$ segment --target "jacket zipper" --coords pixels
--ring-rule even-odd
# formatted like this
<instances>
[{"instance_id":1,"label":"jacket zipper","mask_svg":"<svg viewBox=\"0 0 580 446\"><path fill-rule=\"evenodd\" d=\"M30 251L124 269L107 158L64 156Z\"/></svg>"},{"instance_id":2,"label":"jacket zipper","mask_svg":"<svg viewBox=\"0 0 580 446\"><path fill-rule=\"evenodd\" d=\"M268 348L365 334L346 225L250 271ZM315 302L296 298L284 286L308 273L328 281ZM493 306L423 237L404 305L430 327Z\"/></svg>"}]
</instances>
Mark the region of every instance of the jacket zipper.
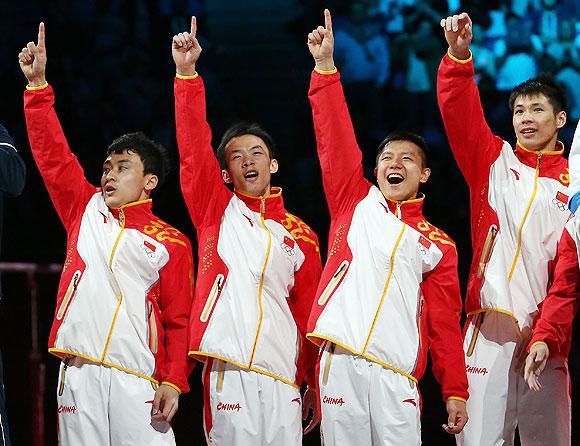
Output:
<instances>
[{"instance_id":1,"label":"jacket zipper","mask_svg":"<svg viewBox=\"0 0 580 446\"><path fill-rule=\"evenodd\" d=\"M76 292L82 273L79 269L73 275L71 281L68 286L56 316L57 320L61 320L63 318L67 308L72 299L76 293Z\"/></svg>"},{"instance_id":2,"label":"jacket zipper","mask_svg":"<svg viewBox=\"0 0 580 446\"><path fill-rule=\"evenodd\" d=\"M112 320L110 326L108 333L106 342L101 358L101 362L104 362L109 346L111 339L112 334L118 314L123 298L121 291L118 297L118 301L116 309ZM119 219L121 222L121 228L112 249L109 262L109 268L112 274L112 266L114 257L118 244L123 233L125 228L125 217L122 208L119 211Z\"/></svg>"},{"instance_id":3,"label":"jacket zipper","mask_svg":"<svg viewBox=\"0 0 580 446\"><path fill-rule=\"evenodd\" d=\"M347 268L348 270L349 262L345 259L340 265L338 269L331 279L321 295L318 300L318 305L323 306L334 292L338 286L342 278L346 273Z\"/></svg>"},{"instance_id":4,"label":"jacket zipper","mask_svg":"<svg viewBox=\"0 0 580 446\"><path fill-rule=\"evenodd\" d=\"M542 155L541 151L538 155L537 164L535 175L534 184L532 195L524 215L518 231L518 242L515 255L510 270L508 277L508 281L511 282L514 273L518 258L520 254L521 250L523 228L536 195L540 169L541 165L541 159Z\"/></svg>"},{"instance_id":5,"label":"jacket zipper","mask_svg":"<svg viewBox=\"0 0 580 446\"><path fill-rule=\"evenodd\" d=\"M263 227L266 231L268 236L268 244L265 258L261 273L259 288L258 293L259 315L259 321L249 363L248 368L252 367L253 362L258 340L261 328L263 316L262 298L264 278L267 265L269 258L271 247L271 234L266 225L264 217L265 215L265 198L261 196L260 213L261 223Z\"/></svg>"},{"instance_id":6,"label":"jacket zipper","mask_svg":"<svg viewBox=\"0 0 580 446\"><path fill-rule=\"evenodd\" d=\"M223 281L224 277L222 274L218 274L215 280L207 300L201 315L200 316L200 321L204 323L208 320L215 303L223 288Z\"/></svg>"},{"instance_id":7,"label":"jacket zipper","mask_svg":"<svg viewBox=\"0 0 580 446\"><path fill-rule=\"evenodd\" d=\"M379 304L377 309L364 346L362 351L362 355L364 355L368 346L375 325L381 310L389 285L393 272L395 255L404 232L407 225L403 223L401 230L398 236L390 256L390 266L388 276L386 280Z\"/></svg>"},{"instance_id":8,"label":"jacket zipper","mask_svg":"<svg viewBox=\"0 0 580 446\"><path fill-rule=\"evenodd\" d=\"M494 244L498 231L497 226L492 224L488 232L480 258L479 266L477 275L478 279L482 277L485 271L487 264L490 260Z\"/></svg>"}]
</instances>

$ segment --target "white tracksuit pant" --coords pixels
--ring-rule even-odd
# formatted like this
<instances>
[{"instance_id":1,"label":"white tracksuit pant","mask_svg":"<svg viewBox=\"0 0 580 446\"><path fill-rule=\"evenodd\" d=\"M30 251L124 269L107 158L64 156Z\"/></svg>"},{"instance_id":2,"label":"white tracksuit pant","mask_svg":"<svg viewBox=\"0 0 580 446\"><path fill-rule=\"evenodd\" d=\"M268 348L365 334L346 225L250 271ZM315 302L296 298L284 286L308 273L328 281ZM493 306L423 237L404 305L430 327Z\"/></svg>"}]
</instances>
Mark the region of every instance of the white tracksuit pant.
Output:
<instances>
[{"instance_id":1,"label":"white tracksuit pant","mask_svg":"<svg viewBox=\"0 0 580 446\"><path fill-rule=\"evenodd\" d=\"M408 378L371 361L355 355L340 347L327 342L319 359L318 370L319 395L322 415L321 432L324 445L349 446L383 445L396 446L411 446L421 444L420 417L420 395L416 384Z\"/></svg>"},{"instance_id":2,"label":"white tracksuit pant","mask_svg":"<svg viewBox=\"0 0 580 446\"><path fill-rule=\"evenodd\" d=\"M243 369L224 361L208 358L203 374L204 396L204 428L208 445L227 446L294 446L302 444L302 402L299 389L263 374Z\"/></svg>"},{"instance_id":3,"label":"white tracksuit pant","mask_svg":"<svg viewBox=\"0 0 580 446\"><path fill-rule=\"evenodd\" d=\"M564 359L552 359L548 361L545 369L539 379L542 389L538 392L531 390L523 378L523 369L527 355L526 348L532 334L528 327L521 333L512 316L496 312L486 312L475 315L469 324L465 334L464 346L470 397L467 403L469 420L464 429L457 437L457 444L461 446L486 446L513 445L516 425L518 426L521 443L525 446L568 446L571 441L571 414L570 381L567 363Z\"/></svg>"},{"instance_id":4,"label":"white tracksuit pant","mask_svg":"<svg viewBox=\"0 0 580 446\"><path fill-rule=\"evenodd\" d=\"M173 432L167 423L152 422L151 417L152 403L155 391L154 384L143 378L112 368L95 364L82 358L76 357L61 363L57 393L59 433L60 444L75 446L115 446L176 445Z\"/></svg>"}]
</instances>

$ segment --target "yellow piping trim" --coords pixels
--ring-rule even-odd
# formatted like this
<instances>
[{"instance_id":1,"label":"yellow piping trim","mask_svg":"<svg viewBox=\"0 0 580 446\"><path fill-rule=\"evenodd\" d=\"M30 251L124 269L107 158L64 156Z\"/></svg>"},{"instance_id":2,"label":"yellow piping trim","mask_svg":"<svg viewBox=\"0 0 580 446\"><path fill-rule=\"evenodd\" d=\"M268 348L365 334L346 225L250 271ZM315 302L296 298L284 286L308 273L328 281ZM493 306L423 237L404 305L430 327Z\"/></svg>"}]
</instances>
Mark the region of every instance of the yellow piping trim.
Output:
<instances>
[{"instance_id":1,"label":"yellow piping trim","mask_svg":"<svg viewBox=\"0 0 580 446\"><path fill-rule=\"evenodd\" d=\"M158 337L156 324L155 313L152 307L151 310L151 314L149 317L149 321L150 325L151 333L150 333L152 341L152 349L153 353L157 353L158 351Z\"/></svg>"},{"instance_id":2,"label":"yellow piping trim","mask_svg":"<svg viewBox=\"0 0 580 446\"><path fill-rule=\"evenodd\" d=\"M107 339L103 352L101 359L101 362L104 362L109 346L111 340L112 334L121 304L121 303L123 299L122 293L120 293L118 298L118 302L116 310L112 320Z\"/></svg>"},{"instance_id":3,"label":"yellow piping trim","mask_svg":"<svg viewBox=\"0 0 580 446\"><path fill-rule=\"evenodd\" d=\"M267 265L271 248L271 234L266 225L264 219L264 209L261 209L261 221L262 225L267 232L268 236L268 245L266 253L265 259L261 273L258 295L259 311L260 317L251 355L250 360L248 367L251 369L253 361L262 324L263 314L262 298L264 278ZM263 200L261 204L264 204Z\"/></svg>"},{"instance_id":4,"label":"yellow piping trim","mask_svg":"<svg viewBox=\"0 0 580 446\"><path fill-rule=\"evenodd\" d=\"M332 359L333 353L334 348L331 347L331 349L329 349L324 371L323 378L323 384L326 385L328 378L330 368L330 364Z\"/></svg>"},{"instance_id":5,"label":"yellow piping trim","mask_svg":"<svg viewBox=\"0 0 580 446\"><path fill-rule=\"evenodd\" d=\"M38 86L34 86L28 85L26 87L27 90L32 91L36 91L44 89L48 87L48 82L45 81L44 83Z\"/></svg>"},{"instance_id":6,"label":"yellow piping trim","mask_svg":"<svg viewBox=\"0 0 580 446\"><path fill-rule=\"evenodd\" d=\"M367 348L373 331L384 301L391 278L393 273L394 263L394 257L404 232L406 228L406 224L403 224L390 257L390 267L389 272L382 294L379 305L377 309L368 335L364 346L362 352L364 354Z\"/></svg>"},{"instance_id":7,"label":"yellow piping trim","mask_svg":"<svg viewBox=\"0 0 580 446\"><path fill-rule=\"evenodd\" d=\"M317 67L314 67L314 71L320 74L325 75L335 74L338 71L336 67L330 70L323 70Z\"/></svg>"},{"instance_id":8,"label":"yellow piping trim","mask_svg":"<svg viewBox=\"0 0 580 446\"><path fill-rule=\"evenodd\" d=\"M466 356L469 357L473 354L473 352L475 345L480 329L481 325L483 321L483 317L484 312L481 312L476 315L477 319L474 325L474 329L471 340L466 353Z\"/></svg>"},{"instance_id":9,"label":"yellow piping trim","mask_svg":"<svg viewBox=\"0 0 580 446\"><path fill-rule=\"evenodd\" d=\"M498 231L496 225L491 225L486 238L480 259L477 277L481 278L489 260L491 260L491 256L487 263L485 260L492 246L492 242L494 242Z\"/></svg>"},{"instance_id":10,"label":"yellow piping trim","mask_svg":"<svg viewBox=\"0 0 580 446\"><path fill-rule=\"evenodd\" d=\"M541 161L541 155L538 155L538 158L536 170L533 190L532 195L525 212L522 221L518 230L518 243L516 251L508 277L508 282L511 282L514 273L518 258L520 254L522 242L522 237L523 227L526 221L537 192L537 188L538 182L540 165Z\"/></svg>"},{"instance_id":11,"label":"yellow piping trim","mask_svg":"<svg viewBox=\"0 0 580 446\"><path fill-rule=\"evenodd\" d=\"M399 201L395 200L393 200L385 196L385 198L386 200L392 202L390 203L398 204L402 205L408 203L417 203L425 200L425 195L423 194L421 194L421 196L417 198Z\"/></svg>"},{"instance_id":12,"label":"yellow piping trim","mask_svg":"<svg viewBox=\"0 0 580 446\"><path fill-rule=\"evenodd\" d=\"M207 357L227 362L236 366L241 369L248 370L265 375L289 385L293 387L298 389L301 387L296 384L286 379L274 374L254 367L249 367L230 359L225 358L221 356L205 352L197 351L189 351L187 355L193 357L202 362L206 362L198 357Z\"/></svg>"},{"instance_id":13,"label":"yellow piping trim","mask_svg":"<svg viewBox=\"0 0 580 446\"><path fill-rule=\"evenodd\" d=\"M174 389L180 394L182 393L181 389L177 386L172 383L167 381L163 381L162 383L161 381L161 385L166 385Z\"/></svg>"},{"instance_id":14,"label":"yellow piping trim","mask_svg":"<svg viewBox=\"0 0 580 446\"><path fill-rule=\"evenodd\" d=\"M465 403L468 401L465 399L460 397L452 396L448 398L447 401L452 400L453 400L461 401Z\"/></svg>"},{"instance_id":15,"label":"yellow piping trim","mask_svg":"<svg viewBox=\"0 0 580 446\"><path fill-rule=\"evenodd\" d=\"M197 78L199 75L196 70L193 75L182 75L178 73L176 73L176 77L180 79L187 80L189 80Z\"/></svg>"},{"instance_id":16,"label":"yellow piping trim","mask_svg":"<svg viewBox=\"0 0 580 446\"><path fill-rule=\"evenodd\" d=\"M452 60L458 63L462 64L466 64L472 61L473 57L471 50L469 50L469 55L468 59L460 59L451 54L450 50L448 48L447 54Z\"/></svg>"},{"instance_id":17,"label":"yellow piping trim","mask_svg":"<svg viewBox=\"0 0 580 446\"><path fill-rule=\"evenodd\" d=\"M534 151L526 148L518 139L517 142L518 144L525 152L537 154L541 153L543 155L562 155L564 151L564 145L561 141L557 141L555 145L559 145L563 148L559 150L544 150Z\"/></svg>"},{"instance_id":18,"label":"yellow piping trim","mask_svg":"<svg viewBox=\"0 0 580 446\"><path fill-rule=\"evenodd\" d=\"M133 202L128 203L119 207L120 210L130 207L138 205L149 202L153 201L152 200L151 198L147 198L147 199L138 200Z\"/></svg>"},{"instance_id":19,"label":"yellow piping trim","mask_svg":"<svg viewBox=\"0 0 580 446\"><path fill-rule=\"evenodd\" d=\"M225 365L224 361L219 361L219 370L217 386L216 385L216 390L219 394L221 391L223 386L223 382L225 371Z\"/></svg>"},{"instance_id":20,"label":"yellow piping trim","mask_svg":"<svg viewBox=\"0 0 580 446\"><path fill-rule=\"evenodd\" d=\"M359 352L332 338L314 333L308 333L307 336L309 338L313 337L331 342L341 347L355 355L360 356L372 362L378 363L380 365L399 374L404 376L409 379L415 383L419 383L418 382L417 378L410 374L400 369L378 359L369 355Z\"/></svg>"},{"instance_id":21,"label":"yellow piping trim","mask_svg":"<svg viewBox=\"0 0 580 446\"><path fill-rule=\"evenodd\" d=\"M127 373L147 380L156 384L159 382L155 379L146 375L131 370L105 361L101 361L93 357L69 350L53 348L49 348L48 352L62 359L62 356L59 354L66 355L77 356L92 362L99 365L104 365Z\"/></svg>"},{"instance_id":22,"label":"yellow piping trim","mask_svg":"<svg viewBox=\"0 0 580 446\"><path fill-rule=\"evenodd\" d=\"M549 348L546 342L542 341L537 341L535 342L531 345L529 350L530 350L535 346L539 344L543 344L547 347Z\"/></svg>"}]
</instances>

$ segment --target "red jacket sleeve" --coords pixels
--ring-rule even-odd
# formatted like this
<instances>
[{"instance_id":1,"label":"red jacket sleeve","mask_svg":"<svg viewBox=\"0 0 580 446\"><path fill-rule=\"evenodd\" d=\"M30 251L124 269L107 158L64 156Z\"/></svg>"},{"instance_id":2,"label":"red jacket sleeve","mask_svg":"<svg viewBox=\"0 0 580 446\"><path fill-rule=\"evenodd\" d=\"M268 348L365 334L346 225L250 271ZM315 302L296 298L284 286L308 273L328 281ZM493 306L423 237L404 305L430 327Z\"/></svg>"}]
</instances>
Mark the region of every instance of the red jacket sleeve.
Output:
<instances>
[{"instance_id":1,"label":"red jacket sleeve","mask_svg":"<svg viewBox=\"0 0 580 446\"><path fill-rule=\"evenodd\" d=\"M317 384L315 374L315 370L318 352L318 347L306 339L308 320L322 271L319 245L317 235L305 225L300 227L305 233L298 236L298 244L305 255L305 259L301 266L294 276L294 285L290 293L289 305L302 338L302 348L300 353L298 382L304 379L310 388L316 388Z\"/></svg>"},{"instance_id":2,"label":"red jacket sleeve","mask_svg":"<svg viewBox=\"0 0 580 446\"><path fill-rule=\"evenodd\" d=\"M551 355L563 354L567 357L570 340L573 320L580 305L580 276L577 245L568 231L568 224L563 232L559 243L554 265L554 280L542 305L540 318L536 324L530 346L539 341L543 341L549 346Z\"/></svg>"},{"instance_id":3,"label":"red jacket sleeve","mask_svg":"<svg viewBox=\"0 0 580 446\"><path fill-rule=\"evenodd\" d=\"M443 58L438 70L437 83L437 92L438 102L449 142L455 158L471 189L476 188L488 178L491 165L498 156L503 145L502 139L494 135L486 122L481 104L478 90L473 78L474 74L473 62L463 63L456 62L447 54Z\"/></svg>"},{"instance_id":4,"label":"red jacket sleeve","mask_svg":"<svg viewBox=\"0 0 580 446\"><path fill-rule=\"evenodd\" d=\"M161 314L161 321L165 330L164 346L165 356L159 375L159 381L169 383L186 393L189 389L187 379L193 367L193 361L188 360L188 323L193 298L194 276L191 244L187 240L184 246L180 244L171 245L170 259L160 273L160 289L159 306Z\"/></svg>"},{"instance_id":5,"label":"red jacket sleeve","mask_svg":"<svg viewBox=\"0 0 580 446\"><path fill-rule=\"evenodd\" d=\"M57 212L66 229L81 215L90 199L99 190L86 181L83 170L76 157L72 154L65 137L54 108L54 93L51 86L42 89L33 91L26 90L24 97L24 107L28 134L32 153Z\"/></svg>"},{"instance_id":6,"label":"red jacket sleeve","mask_svg":"<svg viewBox=\"0 0 580 446\"><path fill-rule=\"evenodd\" d=\"M333 218L352 208L368 192L370 185L364 178L362 166L362 154L358 146L340 80L340 73L325 75L312 71L309 98L311 104L319 159L321 164L323 183L331 217Z\"/></svg>"},{"instance_id":7,"label":"red jacket sleeve","mask_svg":"<svg viewBox=\"0 0 580 446\"><path fill-rule=\"evenodd\" d=\"M206 109L204 83L199 75L193 79L183 79L175 78L174 85L176 125L177 140L180 156L180 169L181 187L192 221L196 228L219 221L232 195L230 191L224 184L220 174L220 167L211 146L211 131L206 119Z\"/></svg>"},{"instance_id":8,"label":"red jacket sleeve","mask_svg":"<svg viewBox=\"0 0 580 446\"><path fill-rule=\"evenodd\" d=\"M454 247L446 247L442 258L434 270L424 277L422 285L422 292L425 299L426 319L430 351L432 359L434 375L441 385L443 397L445 401L451 397L461 398L467 400L468 396L468 387L460 326L460 320L462 305L459 283L457 273L457 253Z\"/></svg>"}]
</instances>

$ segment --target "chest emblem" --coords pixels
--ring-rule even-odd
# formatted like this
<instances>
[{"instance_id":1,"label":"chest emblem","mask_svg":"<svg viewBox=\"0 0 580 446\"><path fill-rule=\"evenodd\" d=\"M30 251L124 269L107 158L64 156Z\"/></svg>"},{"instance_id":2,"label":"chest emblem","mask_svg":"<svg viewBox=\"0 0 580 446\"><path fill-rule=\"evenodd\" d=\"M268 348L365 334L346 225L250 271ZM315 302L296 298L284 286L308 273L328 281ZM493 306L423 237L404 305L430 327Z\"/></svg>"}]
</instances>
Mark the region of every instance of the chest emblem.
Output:
<instances>
[{"instance_id":1,"label":"chest emblem","mask_svg":"<svg viewBox=\"0 0 580 446\"><path fill-rule=\"evenodd\" d=\"M290 256L294 254L295 241L289 237L285 235L283 241L280 245L283 251L284 251Z\"/></svg>"},{"instance_id":2,"label":"chest emblem","mask_svg":"<svg viewBox=\"0 0 580 446\"><path fill-rule=\"evenodd\" d=\"M515 176L516 180L519 180L520 178L520 173L515 170L512 168L509 169L513 172L513 173Z\"/></svg>"},{"instance_id":3,"label":"chest emblem","mask_svg":"<svg viewBox=\"0 0 580 446\"><path fill-rule=\"evenodd\" d=\"M149 258L153 258L156 250L156 246L146 240L145 240L142 248L143 250Z\"/></svg>"},{"instance_id":4,"label":"chest emblem","mask_svg":"<svg viewBox=\"0 0 580 446\"><path fill-rule=\"evenodd\" d=\"M254 225L253 221L250 219L252 218L250 218L244 214L242 214L248 221L251 227L255 226Z\"/></svg>"},{"instance_id":5,"label":"chest emblem","mask_svg":"<svg viewBox=\"0 0 580 446\"><path fill-rule=\"evenodd\" d=\"M429 250L432 243L423 236L420 236L418 241L420 245L419 248L421 252L423 255L427 255Z\"/></svg>"},{"instance_id":6,"label":"chest emblem","mask_svg":"<svg viewBox=\"0 0 580 446\"><path fill-rule=\"evenodd\" d=\"M560 191L559 190L556 194L555 198L552 199L552 204L554 204L562 212L566 210L569 197L567 195Z\"/></svg>"}]
</instances>

